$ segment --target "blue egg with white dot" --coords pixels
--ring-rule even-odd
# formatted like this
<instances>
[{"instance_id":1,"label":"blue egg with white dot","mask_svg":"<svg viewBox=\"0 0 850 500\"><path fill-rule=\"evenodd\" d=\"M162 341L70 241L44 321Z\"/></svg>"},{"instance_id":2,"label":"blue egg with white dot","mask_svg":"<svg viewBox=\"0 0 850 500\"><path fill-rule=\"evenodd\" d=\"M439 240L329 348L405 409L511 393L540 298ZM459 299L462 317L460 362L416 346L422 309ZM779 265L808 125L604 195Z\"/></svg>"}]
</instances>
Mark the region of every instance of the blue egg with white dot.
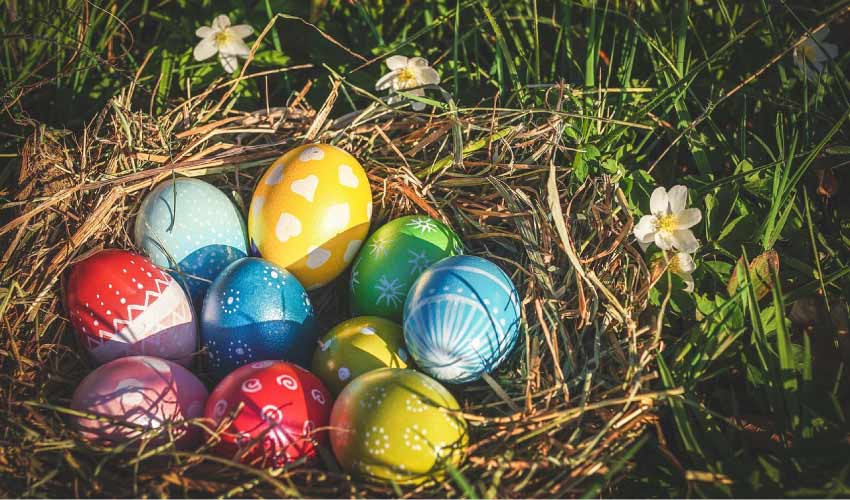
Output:
<instances>
[{"instance_id":1,"label":"blue egg with white dot","mask_svg":"<svg viewBox=\"0 0 850 500\"><path fill-rule=\"evenodd\" d=\"M460 255L443 259L426 269L417 279L408 293L404 307L403 320L404 337L407 348L421 370L442 381L450 383L463 383L473 381L494 370L511 352L519 337L521 312L519 296L510 278L495 264L486 259L474 256Z\"/></svg>"},{"instance_id":2,"label":"blue egg with white dot","mask_svg":"<svg viewBox=\"0 0 850 500\"><path fill-rule=\"evenodd\" d=\"M207 290L200 321L201 344L208 357L210 371L215 378L219 379L246 363L265 360L285 360L307 367L319 337L312 306L304 288L293 274L270 262L259 258L245 257L232 263L222 271Z\"/></svg>"},{"instance_id":3,"label":"blue egg with white dot","mask_svg":"<svg viewBox=\"0 0 850 500\"><path fill-rule=\"evenodd\" d=\"M200 309L207 288L223 269L232 262L247 255L246 227L241 213L225 193L207 182L198 179L182 177L166 181L156 186L143 200L135 222L134 233L136 246L156 264L167 269L187 290L196 308Z\"/></svg>"}]
</instances>

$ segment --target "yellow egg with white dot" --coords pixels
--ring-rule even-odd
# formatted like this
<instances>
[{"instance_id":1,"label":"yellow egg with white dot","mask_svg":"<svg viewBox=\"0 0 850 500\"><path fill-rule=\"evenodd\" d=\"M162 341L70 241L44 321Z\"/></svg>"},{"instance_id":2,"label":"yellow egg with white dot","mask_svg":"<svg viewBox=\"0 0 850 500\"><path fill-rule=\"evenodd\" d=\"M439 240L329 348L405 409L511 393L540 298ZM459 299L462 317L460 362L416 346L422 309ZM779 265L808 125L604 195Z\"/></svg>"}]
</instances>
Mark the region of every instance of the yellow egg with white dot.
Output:
<instances>
[{"instance_id":1,"label":"yellow egg with white dot","mask_svg":"<svg viewBox=\"0 0 850 500\"><path fill-rule=\"evenodd\" d=\"M450 392L435 380L415 370L394 368L382 368L362 374L346 386L337 398L331 413L330 433L333 452L344 470L362 479L403 484L416 484L431 480L442 480L450 467L458 468L464 458L468 441L467 426L459 411L459 405Z\"/></svg>"},{"instance_id":2,"label":"yellow egg with white dot","mask_svg":"<svg viewBox=\"0 0 850 500\"><path fill-rule=\"evenodd\" d=\"M312 372L317 375L334 394L338 394L350 382L366 372L386 367L407 368L409 357L404 347L402 327L390 320L373 316L360 316L344 321L333 328L320 340L312 361Z\"/></svg>"},{"instance_id":3,"label":"yellow egg with white dot","mask_svg":"<svg viewBox=\"0 0 850 500\"><path fill-rule=\"evenodd\" d=\"M288 270L295 275L305 288L314 289L324 285L339 276L355 257L368 232L372 211L372 197L368 179L361 165L352 155L337 147L325 144L309 144L291 149L273 163L260 179L254 191L249 211L248 228L252 249L264 258Z\"/></svg>"}]
</instances>

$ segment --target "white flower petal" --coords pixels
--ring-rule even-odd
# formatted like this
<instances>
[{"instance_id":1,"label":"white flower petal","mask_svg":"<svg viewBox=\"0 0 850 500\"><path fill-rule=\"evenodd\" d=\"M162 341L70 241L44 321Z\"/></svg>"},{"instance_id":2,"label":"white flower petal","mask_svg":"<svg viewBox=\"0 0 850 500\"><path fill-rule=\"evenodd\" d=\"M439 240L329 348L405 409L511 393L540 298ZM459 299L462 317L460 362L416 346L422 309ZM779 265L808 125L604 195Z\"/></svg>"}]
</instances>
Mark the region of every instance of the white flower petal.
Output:
<instances>
[{"instance_id":1,"label":"white flower petal","mask_svg":"<svg viewBox=\"0 0 850 500\"><path fill-rule=\"evenodd\" d=\"M680 185L675 185L667 192L669 207L673 214L674 213L680 212L686 208L688 197L688 190L686 186Z\"/></svg>"},{"instance_id":2,"label":"white flower petal","mask_svg":"<svg viewBox=\"0 0 850 500\"><path fill-rule=\"evenodd\" d=\"M385 63L389 69L393 71L400 70L406 67L408 63L408 58L404 56L398 55L393 55L386 59Z\"/></svg>"},{"instance_id":3,"label":"white flower petal","mask_svg":"<svg viewBox=\"0 0 850 500\"><path fill-rule=\"evenodd\" d=\"M375 86L377 91L381 91L386 90L394 86L394 81L397 77L399 70L393 70L393 71L381 77L377 82Z\"/></svg>"},{"instance_id":4,"label":"white flower petal","mask_svg":"<svg viewBox=\"0 0 850 500\"><path fill-rule=\"evenodd\" d=\"M697 224L701 221L701 211L697 208L690 208L681 211L675 214L676 227L679 229L687 229Z\"/></svg>"},{"instance_id":5,"label":"white flower petal","mask_svg":"<svg viewBox=\"0 0 850 500\"><path fill-rule=\"evenodd\" d=\"M193 55L196 61L201 61L206 60L214 55L218 52L218 48L216 46L213 38L209 37L202 40L196 45L193 51Z\"/></svg>"},{"instance_id":6,"label":"white flower petal","mask_svg":"<svg viewBox=\"0 0 850 500\"><path fill-rule=\"evenodd\" d=\"M228 33L240 38L245 38L253 34L254 31L251 25L243 24L234 26L233 26L228 29Z\"/></svg>"},{"instance_id":7,"label":"white flower petal","mask_svg":"<svg viewBox=\"0 0 850 500\"><path fill-rule=\"evenodd\" d=\"M699 248L699 243L691 230L687 229L680 230L675 230L671 232L661 232L668 236L668 241L672 242L672 247L682 252L693 253ZM656 243L658 240L658 236L656 236Z\"/></svg>"},{"instance_id":8,"label":"white flower petal","mask_svg":"<svg viewBox=\"0 0 850 500\"><path fill-rule=\"evenodd\" d=\"M662 216L668 214L668 197L666 189L663 187L658 187L652 192L650 200L650 209L651 213L657 216Z\"/></svg>"},{"instance_id":9,"label":"white flower petal","mask_svg":"<svg viewBox=\"0 0 850 500\"><path fill-rule=\"evenodd\" d=\"M653 215L644 215L633 229L633 233L640 244L649 244L654 241L657 222L657 218Z\"/></svg>"},{"instance_id":10,"label":"white flower petal","mask_svg":"<svg viewBox=\"0 0 850 500\"><path fill-rule=\"evenodd\" d=\"M677 261L677 270L682 273L692 273L696 269L696 265L692 257L689 253L683 252L678 252L674 257Z\"/></svg>"},{"instance_id":11,"label":"white flower petal","mask_svg":"<svg viewBox=\"0 0 850 500\"><path fill-rule=\"evenodd\" d=\"M428 67L429 65L428 61L421 57L413 57L407 62L407 66L414 68L419 68Z\"/></svg>"},{"instance_id":12,"label":"white flower petal","mask_svg":"<svg viewBox=\"0 0 850 500\"><path fill-rule=\"evenodd\" d=\"M678 272L677 275L684 281L685 285L684 291L688 293L692 293L695 288L695 283L693 278L690 273Z\"/></svg>"},{"instance_id":13,"label":"white flower petal","mask_svg":"<svg viewBox=\"0 0 850 500\"><path fill-rule=\"evenodd\" d=\"M420 85L436 85L440 83L440 76L437 71L430 67L423 67L414 69L414 74L416 78Z\"/></svg>"},{"instance_id":14,"label":"white flower petal","mask_svg":"<svg viewBox=\"0 0 850 500\"><path fill-rule=\"evenodd\" d=\"M809 75L816 76L823 72L824 63L817 61L813 61L809 60L808 63L808 69L807 74Z\"/></svg>"},{"instance_id":15,"label":"white flower petal","mask_svg":"<svg viewBox=\"0 0 850 500\"><path fill-rule=\"evenodd\" d=\"M838 55L838 45L831 43L822 43L822 47L825 52L827 57L831 60L831 59L835 59Z\"/></svg>"},{"instance_id":16,"label":"white flower petal","mask_svg":"<svg viewBox=\"0 0 850 500\"><path fill-rule=\"evenodd\" d=\"M214 28L206 26L202 26L197 29L195 33L199 38L206 38L214 35L219 31Z\"/></svg>"},{"instance_id":17,"label":"white flower petal","mask_svg":"<svg viewBox=\"0 0 850 500\"><path fill-rule=\"evenodd\" d=\"M229 17L225 15L219 15L213 20L212 27L223 31L224 30L229 27L231 23Z\"/></svg>"},{"instance_id":18,"label":"white flower petal","mask_svg":"<svg viewBox=\"0 0 850 500\"><path fill-rule=\"evenodd\" d=\"M219 53L219 60L222 66L227 73L233 73L238 67L238 59L235 55L229 54Z\"/></svg>"},{"instance_id":19,"label":"white flower petal","mask_svg":"<svg viewBox=\"0 0 850 500\"><path fill-rule=\"evenodd\" d=\"M654 241L658 247L664 250L672 250L675 246L677 242L672 233L667 231L659 231L654 234Z\"/></svg>"},{"instance_id":20,"label":"white flower petal","mask_svg":"<svg viewBox=\"0 0 850 500\"><path fill-rule=\"evenodd\" d=\"M219 50L222 54L246 57L250 54L250 49L242 39L230 37L228 40L219 46Z\"/></svg>"},{"instance_id":21,"label":"white flower petal","mask_svg":"<svg viewBox=\"0 0 850 500\"><path fill-rule=\"evenodd\" d=\"M418 101L411 101L411 106L413 110L417 111L421 111L425 109L426 108L426 104Z\"/></svg>"}]
</instances>

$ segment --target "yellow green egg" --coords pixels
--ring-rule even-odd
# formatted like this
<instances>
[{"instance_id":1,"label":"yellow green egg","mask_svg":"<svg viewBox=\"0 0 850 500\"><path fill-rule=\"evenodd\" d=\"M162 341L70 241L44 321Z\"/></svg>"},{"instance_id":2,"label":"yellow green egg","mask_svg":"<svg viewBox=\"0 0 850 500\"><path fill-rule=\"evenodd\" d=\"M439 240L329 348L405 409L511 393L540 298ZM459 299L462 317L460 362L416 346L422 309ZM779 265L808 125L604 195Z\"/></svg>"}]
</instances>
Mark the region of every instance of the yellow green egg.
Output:
<instances>
[{"instance_id":1,"label":"yellow green egg","mask_svg":"<svg viewBox=\"0 0 850 500\"><path fill-rule=\"evenodd\" d=\"M444 478L447 466L458 467L463 460L468 442L467 425L458 412L459 406L452 394L435 380L419 372L408 369L384 368L368 372L352 381L340 394L333 408L331 418L331 440L333 451L344 470L358 478L403 484L415 484Z\"/></svg>"},{"instance_id":2,"label":"yellow green egg","mask_svg":"<svg viewBox=\"0 0 850 500\"><path fill-rule=\"evenodd\" d=\"M332 329L321 339L312 359L312 370L334 394L338 394L350 381L367 372L385 367L404 368L408 366L408 355L404 347L402 327L389 320L373 316L361 316L344 321Z\"/></svg>"}]
</instances>

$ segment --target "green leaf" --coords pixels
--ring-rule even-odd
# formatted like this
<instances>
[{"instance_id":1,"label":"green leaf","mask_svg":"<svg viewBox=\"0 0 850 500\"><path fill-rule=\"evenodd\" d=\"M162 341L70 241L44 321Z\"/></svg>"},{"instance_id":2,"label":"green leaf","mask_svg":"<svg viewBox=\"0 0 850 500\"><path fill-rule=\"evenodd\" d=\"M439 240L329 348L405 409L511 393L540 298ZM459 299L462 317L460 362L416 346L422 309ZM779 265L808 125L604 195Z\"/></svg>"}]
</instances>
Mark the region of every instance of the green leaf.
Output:
<instances>
[{"instance_id":1,"label":"green leaf","mask_svg":"<svg viewBox=\"0 0 850 500\"><path fill-rule=\"evenodd\" d=\"M283 67L289 64L290 58L285 54L276 50L264 50L256 53L252 62L262 66Z\"/></svg>"}]
</instances>

